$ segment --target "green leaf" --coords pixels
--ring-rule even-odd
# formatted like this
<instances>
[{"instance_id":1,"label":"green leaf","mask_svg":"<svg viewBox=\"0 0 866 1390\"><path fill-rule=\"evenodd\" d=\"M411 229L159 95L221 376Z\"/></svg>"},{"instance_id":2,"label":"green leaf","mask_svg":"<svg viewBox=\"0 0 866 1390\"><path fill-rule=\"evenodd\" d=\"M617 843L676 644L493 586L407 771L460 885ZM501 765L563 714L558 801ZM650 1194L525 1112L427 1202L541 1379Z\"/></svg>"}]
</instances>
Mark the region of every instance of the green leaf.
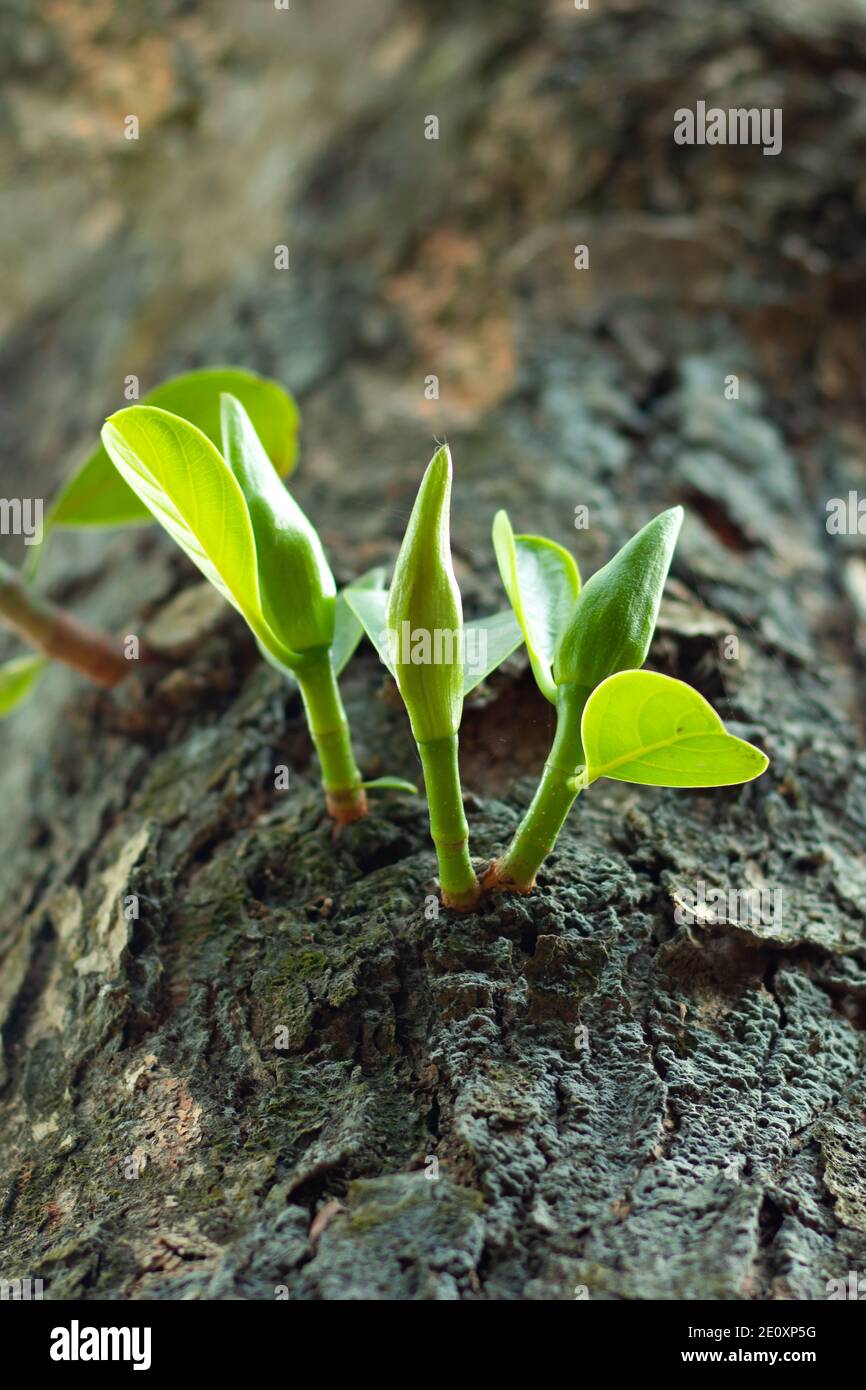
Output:
<instances>
[{"instance_id":1,"label":"green leaf","mask_svg":"<svg viewBox=\"0 0 866 1390\"><path fill-rule=\"evenodd\" d=\"M450 504L452 469L449 447L443 445L434 455L423 477L397 559L388 600L386 625L397 649L393 658L396 681L411 721L414 738L419 743L441 740L457 734L463 703L463 670L459 640L462 623L462 601L453 569L450 545Z\"/></svg>"},{"instance_id":2,"label":"green leaf","mask_svg":"<svg viewBox=\"0 0 866 1390\"><path fill-rule=\"evenodd\" d=\"M493 542L500 574L510 602L522 630L536 682L547 699L555 703L556 687L552 670L555 647L574 607L580 588L579 570L569 552L551 540L531 535L514 535L506 511L500 511L493 521Z\"/></svg>"},{"instance_id":3,"label":"green leaf","mask_svg":"<svg viewBox=\"0 0 866 1390\"><path fill-rule=\"evenodd\" d=\"M17 706L22 703L34 692L42 673L48 663L45 657L28 655L17 658L0 665L0 718L3 718Z\"/></svg>"},{"instance_id":4,"label":"green leaf","mask_svg":"<svg viewBox=\"0 0 866 1390\"><path fill-rule=\"evenodd\" d=\"M602 777L645 785L691 787L732 785L750 781L764 772L770 761L760 749L728 733L719 715L699 693L683 682L654 672L629 670L610 676L595 689L583 710L582 739L587 763L585 778L588 784Z\"/></svg>"},{"instance_id":5,"label":"green leaf","mask_svg":"<svg viewBox=\"0 0 866 1390\"><path fill-rule=\"evenodd\" d=\"M385 790L390 789L403 791L411 794L418 795L418 789L416 785L404 779L391 776L385 776L376 779L362 782L362 786L368 790Z\"/></svg>"},{"instance_id":6,"label":"green leaf","mask_svg":"<svg viewBox=\"0 0 866 1390\"><path fill-rule=\"evenodd\" d=\"M350 589L364 595L373 591L381 601L382 615L380 626L384 623L384 606L388 597L382 590L386 576L385 567L375 567L354 581L350 587L338 593L336 601L334 637L331 647L331 660L335 675L339 676L347 665L364 634L364 627L347 598ZM281 672L290 682L296 683L295 673L276 659L265 647L259 644L261 653L270 665Z\"/></svg>"},{"instance_id":7,"label":"green leaf","mask_svg":"<svg viewBox=\"0 0 866 1390\"><path fill-rule=\"evenodd\" d=\"M466 623L463 630L464 644L463 654L464 676L464 696L470 693L518 647L524 639L521 627L513 613L509 610Z\"/></svg>"},{"instance_id":8,"label":"green leaf","mask_svg":"<svg viewBox=\"0 0 866 1390\"><path fill-rule=\"evenodd\" d=\"M336 585L316 531L276 474L243 405L229 393L221 397L223 455L243 492L254 534L261 607L269 627L284 645L299 654L316 647L330 646L334 634Z\"/></svg>"},{"instance_id":9,"label":"green leaf","mask_svg":"<svg viewBox=\"0 0 866 1390\"><path fill-rule=\"evenodd\" d=\"M334 635L331 651L333 668L337 676L343 671L354 653L363 635L364 629L346 598L347 589L337 594ZM383 593L386 576L385 567L375 567L354 581L350 587L357 592L374 592Z\"/></svg>"},{"instance_id":10,"label":"green leaf","mask_svg":"<svg viewBox=\"0 0 866 1390\"><path fill-rule=\"evenodd\" d=\"M639 669L645 660L651 643L666 578L683 517L682 507L671 508L653 519L584 584L554 653L554 676L558 685L571 683L592 690L615 671Z\"/></svg>"},{"instance_id":11,"label":"green leaf","mask_svg":"<svg viewBox=\"0 0 866 1390\"><path fill-rule=\"evenodd\" d=\"M278 672L292 685L297 685L297 676L295 671L277 658L268 648L261 639L256 638L257 645L261 656L272 668Z\"/></svg>"},{"instance_id":12,"label":"green leaf","mask_svg":"<svg viewBox=\"0 0 866 1390\"><path fill-rule=\"evenodd\" d=\"M118 472L211 583L241 612L259 640L291 662L292 652L282 652L263 615L258 579L255 541L245 497L232 471L209 439L189 422L155 407L135 406L113 415L102 429L103 442Z\"/></svg>"},{"instance_id":13,"label":"green leaf","mask_svg":"<svg viewBox=\"0 0 866 1390\"><path fill-rule=\"evenodd\" d=\"M293 398L276 382L240 368L218 367L192 371L166 381L145 396L140 404L158 407L184 419L198 427L216 445L221 439L220 392L231 392L246 408L273 466L282 477L289 476L296 462L299 413ZM98 448L67 483L47 517L46 528L119 525L148 522L151 518L147 507L114 469L104 445Z\"/></svg>"},{"instance_id":14,"label":"green leaf","mask_svg":"<svg viewBox=\"0 0 866 1390\"><path fill-rule=\"evenodd\" d=\"M378 655L380 660L392 676L396 678L392 663L387 633L387 609L389 596L387 591L379 590L360 589L355 583L343 590L343 597L359 622Z\"/></svg>"}]
</instances>

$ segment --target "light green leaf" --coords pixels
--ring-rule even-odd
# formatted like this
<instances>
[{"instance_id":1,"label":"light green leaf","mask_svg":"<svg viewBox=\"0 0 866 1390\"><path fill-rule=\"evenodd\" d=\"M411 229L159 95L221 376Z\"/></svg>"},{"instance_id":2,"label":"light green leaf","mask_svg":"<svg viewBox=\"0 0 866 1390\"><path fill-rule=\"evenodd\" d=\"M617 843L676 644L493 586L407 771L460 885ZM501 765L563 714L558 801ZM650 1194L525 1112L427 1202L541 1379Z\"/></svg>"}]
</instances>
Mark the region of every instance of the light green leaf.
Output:
<instances>
[{"instance_id":1,"label":"light green leaf","mask_svg":"<svg viewBox=\"0 0 866 1390\"><path fill-rule=\"evenodd\" d=\"M539 688L548 700L555 703L556 689L552 668L555 647L573 609L580 587L579 571L570 553L550 539L529 535L514 535L507 513L501 510L494 519L493 540L499 571L511 605L522 629L534 675Z\"/></svg>"},{"instance_id":2,"label":"light green leaf","mask_svg":"<svg viewBox=\"0 0 866 1390\"><path fill-rule=\"evenodd\" d=\"M387 632L387 611L389 595L387 591L381 590L374 591L358 589L354 584L343 590L343 597L362 626L372 644L376 650L380 660L392 676L395 675L391 660Z\"/></svg>"},{"instance_id":3,"label":"light green leaf","mask_svg":"<svg viewBox=\"0 0 866 1390\"><path fill-rule=\"evenodd\" d=\"M368 790L385 790L389 789L398 790L417 795L419 790L416 785L404 779L391 776L386 776L376 779L362 782L362 786Z\"/></svg>"},{"instance_id":4,"label":"light green leaf","mask_svg":"<svg viewBox=\"0 0 866 1390\"><path fill-rule=\"evenodd\" d=\"M293 398L276 382L245 370L228 367L215 367L193 371L168 380L146 395L140 404L158 407L195 424L215 445L221 438L220 392L230 392L239 399L248 412L266 451L280 477L289 476L296 462L299 413ZM149 509L116 471L103 445L97 448L65 486L46 519L46 528L121 525L150 521Z\"/></svg>"},{"instance_id":5,"label":"light green leaf","mask_svg":"<svg viewBox=\"0 0 866 1390\"><path fill-rule=\"evenodd\" d=\"M363 635L363 626L356 616L346 598L347 589L338 594L336 603L334 636L331 651L334 670L337 676L343 671L354 653ZM351 589L356 592L383 592L386 576L385 568L380 566L372 569L352 582Z\"/></svg>"},{"instance_id":6,"label":"light green leaf","mask_svg":"<svg viewBox=\"0 0 866 1390\"><path fill-rule=\"evenodd\" d=\"M253 530L262 610L269 628L283 645L298 653L331 644L334 633L336 586L317 532L277 476L243 405L227 392L221 398L223 455L243 492Z\"/></svg>"},{"instance_id":7,"label":"light green leaf","mask_svg":"<svg viewBox=\"0 0 866 1390\"><path fill-rule=\"evenodd\" d=\"M286 665L275 656L268 648L261 639L256 638L257 645L261 656L271 667L282 675L290 684L297 685L297 677L295 671Z\"/></svg>"},{"instance_id":8,"label":"light green leaf","mask_svg":"<svg viewBox=\"0 0 866 1390\"><path fill-rule=\"evenodd\" d=\"M262 611L257 571L255 542L245 497L230 468L209 439L195 426L158 408L137 406L114 414L102 429L103 442L118 472L211 583L241 612L260 641L291 661L291 653L283 651L268 627Z\"/></svg>"},{"instance_id":9,"label":"light green leaf","mask_svg":"<svg viewBox=\"0 0 866 1390\"><path fill-rule=\"evenodd\" d=\"M728 733L719 715L699 693L683 682L654 672L629 670L612 675L595 688L585 707L582 720L582 737L587 764L586 780L589 784L602 777L645 785L691 787L732 785L750 781L764 772L770 761L760 749Z\"/></svg>"},{"instance_id":10,"label":"light green leaf","mask_svg":"<svg viewBox=\"0 0 866 1390\"><path fill-rule=\"evenodd\" d=\"M0 718L3 718L17 706L22 703L34 692L43 671L48 662L45 657L28 655L17 658L0 665Z\"/></svg>"},{"instance_id":11,"label":"light green leaf","mask_svg":"<svg viewBox=\"0 0 866 1390\"><path fill-rule=\"evenodd\" d=\"M331 659L335 674L339 676L347 665L364 634L364 629L346 598L347 589L338 593L336 601L334 636L331 648ZM350 587L355 592L379 591L382 598L387 598L381 593L386 577L385 567L375 567L354 581ZM259 643L261 653L268 663L278 670L291 682L297 682L294 672L280 662Z\"/></svg>"},{"instance_id":12,"label":"light green leaf","mask_svg":"<svg viewBox=\"0 0 866 1390\"><path fill-rule=\"evenodd\" d=\"M523 640L522 630L514 614L509 610L465 623L463 631L464 696L470 693L518 647Z\"/></svg>"}]
</instances>

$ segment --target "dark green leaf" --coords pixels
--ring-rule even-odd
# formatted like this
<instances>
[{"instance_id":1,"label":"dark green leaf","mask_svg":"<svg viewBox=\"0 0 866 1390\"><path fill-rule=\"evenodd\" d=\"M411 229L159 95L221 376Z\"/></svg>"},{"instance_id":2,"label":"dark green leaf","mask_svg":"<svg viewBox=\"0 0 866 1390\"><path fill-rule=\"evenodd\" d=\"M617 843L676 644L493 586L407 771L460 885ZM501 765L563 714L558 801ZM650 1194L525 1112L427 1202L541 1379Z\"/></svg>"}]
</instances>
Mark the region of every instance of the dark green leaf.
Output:
<instances>
[{"instance_id":1,"label":"dark green leaf","mask_svg":"<svg viewBox=\"0 0 866 1390\"><path fill-rule=\"evenodd\" d=\"M347 599L348 588L338 593L336 601L334 637L331 648L331 658L334 671L338 677L343 671L354 653L364 633L364 628ZM363 596L374 595L382 601L382 614L387 597L382 588L386 575L384 567L375 567L351 583L351 590ZM260 643L260 650L267 661L290 681L297 682L294 672L280 663Z\"/></svg>"},{"instance_id":2,"label":"dark green leaf","mask_svg":"<svg viewBox=\"0 0 866 1390\"><path fill-rule=\"evenodd\" d=\"M612 559L583 585L554 655L553 672L557 685L571 683L591 690L614 672L639 668L646 658L652 638L666 578L682 520L682 507L676 507L657 516L630 540Z\"/></svg>"}]
</instances>

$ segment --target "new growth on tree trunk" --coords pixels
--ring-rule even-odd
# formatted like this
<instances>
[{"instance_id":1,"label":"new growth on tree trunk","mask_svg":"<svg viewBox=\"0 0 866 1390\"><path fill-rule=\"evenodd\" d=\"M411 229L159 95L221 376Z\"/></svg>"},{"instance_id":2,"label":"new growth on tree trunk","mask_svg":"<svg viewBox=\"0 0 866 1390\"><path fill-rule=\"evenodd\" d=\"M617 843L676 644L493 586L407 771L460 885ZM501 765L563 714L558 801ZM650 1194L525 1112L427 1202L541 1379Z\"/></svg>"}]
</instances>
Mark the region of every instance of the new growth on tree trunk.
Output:
<instances>
[{"instance_id":1,"label":"new growth on tree trunk","mask_svg":"<svg viewBox=\"0 0 866 1390\"><path fill-rule=\"evenodd\" d=\"M415 788L393 777L365 783L357 766L337 680L365 629L403 697L421 761L444 905L463 912L476 907L483 890L529 892L579 793L601 777L659 786L719 786L745 782L763 773L769 761L759 749L727 733L718 715L698 693L674 678L643 670L683 514L677 506L655 517L582 587L576 563L565 549L545 537L514 534L505 511L495 517L492 543L512 610L465 624L450 548L451 454L446 444L436 451L422 479L387 593L382 570L371 571L339 594L317 533L280 478L294 463L298 416L294 403L278 385L232 368L212 368L167 382L146 403L118 411L102 428L102 450L91 456L54 505L55 524L92 524L154 516L250 627L265 658L300 688L311 737L318 755L327 810L337 827L366 816L368 787ZM458 740L464 697L523 641L538 687L557 710L556 735L534 798L505 853L488 866L480 884L472 861L459 775ZM126 669L112 646L51 608L28 597L15 577L3 571L0 616L48 654L70 662L104 684L114 684ZM15 663L7 676L7 706L24 694L39 672Z\"/></svg>"},{"instance_id":2,"label":"new growth on tree trunk","mask_svg":"<svg viewBox=\"0 0 866 1390\"><path fill-rule=\"evenodd\" d=\"M407 623L411 641L407 651L402 641L392 641L394 674L409 717L423 767L432 838L436 849L443 903L460 911L474 908L480 896L480 886L469 856L468 827L463 807L458 764L458 733L463 707L464 675L460 652L462 628L462 601L453 570L450 546L450 506L452 467L448 446L438 449L424 475L397 559L386 612L387 632L397 637ZM416 651L425 649L417 636L428 637L428 662L414 660ZM442 637L444 633L457 636L445 648ZM440 653L448 658L436 663L437 637Z\"/></svg>"},{"instance_id":3,"label":"new growth on tree trunk","mask_svg":"<svg viewBox=\"0 0 866 1390\"><path fill-rule=\"evenodd\" d=\"M102 429L103 443L118 472L215 587L242 614L268 658L297 681L302 693L312 739L318 752L327 807L337 826L363 817L367 810L366 793L352 751L348 725L337 685L333 650L336 631L336 586L317 534L277 475L245 408L235 396L220 394L222 454L201 429L181 417L154 406L133 406L112 416Z\"/></svg>"},{"instance_id":4,"label":"new growth on tree trunk","mask_svg":"<svg viewBox=\"0 0 866 1390\"><path fill-rule=\"evenodd\" d=\"M761 751L727 733L717 713L695 690L671 677L639 670L648 653L683 513L679 506L656 516L581 588L578 570L567 551L545 538L513 534L506 512L500 512L493 523L494 546L503 583L522 628L537 685L557 709L557 731L538 789L505 854L491 865L483 879L486 890L529 892L539 869L553 847L578 793L601 777L652 785L689 787L726 785L749 781L764 771L769 761Z\"/></svg>"}]
</instances>

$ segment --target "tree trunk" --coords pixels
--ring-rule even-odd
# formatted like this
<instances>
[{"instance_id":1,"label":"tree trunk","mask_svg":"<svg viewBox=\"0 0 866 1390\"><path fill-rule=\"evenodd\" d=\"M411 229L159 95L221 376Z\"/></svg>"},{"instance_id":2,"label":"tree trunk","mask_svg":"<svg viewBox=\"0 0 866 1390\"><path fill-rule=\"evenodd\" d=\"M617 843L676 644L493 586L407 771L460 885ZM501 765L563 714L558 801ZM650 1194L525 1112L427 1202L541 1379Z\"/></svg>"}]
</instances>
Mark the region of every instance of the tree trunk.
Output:
<instances>
[{"instance_id":1,"label":"tree trunk","mask_svg":"<svg viewBox=\"0 0 866 1390\"><path fill-rule=\"evenodd\" d=\"M863 18L843 0L793 10L782 0L695 8L693 1L480 5L367 0L335 18L223 4L203 18L179 5L124 7L99 31L18 18L9 91L11 129L26 123L34 164L17 216L47 207L3 328L3 367L21 409L7 435L9 492L56 487L135 374L143 391L182 366L229 360L276 375L299 394L304 416L303 460L293 489L319 528L341 581L393 558L434 436L449 436L456 472L452 543L468 616L505 606L489 541L493 512L571 546L586 576L658 509L683 501L688 513L649 665L694 683L773 762L755 785L700 794L599 783L580 799L531 896L491 898L465 918L439 909L423 799L376 795L369 818L331 837L297 695L261 662L235 615L202 602L174 665L140 671L111 695L52 672L39 698L4 726L0 1010L3 1034L0 1276L43 1278L49 1298L816 1299L866 1260L863 656L866 550L862 535L829 533L826 504L866 485L863 397ZM531 796L552 733L552 716L518 654L470 701L460 738L472 850L480 866L502 850ZM53 536L43 572L53 597L120 633L174 630L173 598L197 578L159 530ZM370 647L361 648L342 682L363 773L419 776L406 717ZM674 143L674 113L701 98L718 107L783 108L784 149ZM726 892L721 920L690 922L682 911L703 887ZM132 89L118 97L104 73L121 53ZM744 910L747 889L765 890L763 920ZM127 110L142 118L138 145L121 134ZM290 271L273 268L278 245L290 247Z\"/></svg>"}]
</instances>

